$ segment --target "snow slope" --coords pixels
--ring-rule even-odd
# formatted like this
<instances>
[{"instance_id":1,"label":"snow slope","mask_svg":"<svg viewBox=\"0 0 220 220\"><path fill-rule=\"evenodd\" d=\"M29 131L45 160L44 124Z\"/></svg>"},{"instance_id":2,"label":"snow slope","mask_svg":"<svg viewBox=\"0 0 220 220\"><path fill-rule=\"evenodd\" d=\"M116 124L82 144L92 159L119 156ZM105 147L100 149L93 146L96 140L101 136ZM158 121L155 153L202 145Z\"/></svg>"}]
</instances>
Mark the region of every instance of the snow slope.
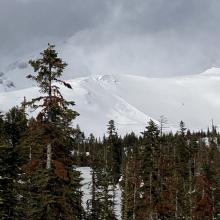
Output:
<instances>
[{"instance_id":1,"label":"snow slope","mask_svg":"<svg viewBox=\"0 0 220 220\"><path fill-rule=\"evenodd\" d=\"M92 76L71 80L68 82L73 86L73 90L62 88L65 98L69 100L74 100L76 104L75 108L81 115L74 121L75 125L79 124L83 131L88 135L91 133L95 134L97 136L103 136L106 131L106 126L109 120L114 119L117 127L120 134L124 134L131 131L134 131L138 133L143 129L146 123L151 118L146 115L131 105L122 98L117 94L117 83L113 76ZM34 87L14 91L6 93L0 93L0 103L5 103L0 108L3 111L7 111L11 107L15 105L19 105L26 96L27 101L28 100L39 95L38 88Z\"/></svg>"},{"instance_id":2,"label":"snow slope","mask_svg":"<svg viewBox=\"0 0 220 220\"><path fill-rule=\"evenodd\" d=\"M118 80L123 80L119 93L126 101L141 111L146 113L153 118L158 119L160 115L165 115L169 123L169 127L177 128L180 120L183 120L189 128L197 130L198 129L206 129L211 123L212 118L217 126L220 125L220 70L216 71L214 75L212 70L205 74L191 75L182 77L162 78L147 78L128 75L123 76Z\"/></svg>"},{"instance_id":3,"label":"snow slope","mask_svg":"<svg viewBox=\"0 0 220 220\"><path fill-rule=\"evenodd\" d=\"M62 91L67 99L74 100L76 104L75 109L81 114L73 124L79 124L86 134L93 133L98 136L102 136L106 130L106 126L109 120L114 119L119 133L122 134L131 131L138 133L143 130L147 122L151 118L158 120L161 115L165 115L168 121L167 129L177 129L180 120L183 120L188 128L195 129L207 129L213 119L216 126L220 125L220 69L213 68L201 74L177 77L163 78L150 78L131 75L93 75L70 80L73 90L62 88ZM1 91L0 96L0 110L6 111L11 107L20 103L25 95L29 99L38 95L38 89L34 87L6 92ZM28 86L24 81L24 87Z\"/></svg>"}]
</instances>

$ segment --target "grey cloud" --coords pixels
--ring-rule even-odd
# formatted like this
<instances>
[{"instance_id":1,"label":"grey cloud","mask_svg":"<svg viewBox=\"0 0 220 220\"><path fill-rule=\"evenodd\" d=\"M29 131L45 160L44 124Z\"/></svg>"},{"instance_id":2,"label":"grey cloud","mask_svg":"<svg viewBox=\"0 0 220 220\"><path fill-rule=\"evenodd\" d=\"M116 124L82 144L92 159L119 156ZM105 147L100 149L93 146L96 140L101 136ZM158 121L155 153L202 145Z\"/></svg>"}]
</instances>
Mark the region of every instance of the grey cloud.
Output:
<instances>
[{"instance_id":1,"label":"grey cloud","mask_svg":"<svg viewBox=\"0 0 220 220\"><path fill-rule=\"evenodd\" d=\"M91 27L97 23L97 11L96 4L92 4L92 1L86 0L82 1L78 0L39 0L20 1L6 0L1 0L0 5L0 28L1 32L0 39L1 44L0 49L10 53L9 49L20 47L20 43L23 46L32 41L37 41L41 42L41 40L51 38L51 41L63 38L75 33L83 29ZM99 4L100 14L105 10L105 4L100 2Z\"/></svg>"},{"instance_id":2,"label":"grey cloud","mask_svg":"<svg viewBox=\"0 0 220 220\"><path fill-rule=\"evenodd\" d=\"M68 51L65 56L68 60L73 71L84 74L85 72L94 73L128 73L157 76L159 75L180 74L187 74L199 72L214 65L220 65L220 45L219 41L220 29L219 21L220 19L220 2L216 0L116 0L103 1L99 0L15 0L0 0L0 28L1 32L0 39L0 57L5 57L16 56L27 53L41 47L45 46L47 42L54 42L58 44L71 36L71 43L74 51ZM73 60L78 60L76 65Z\"/></svg>"}]
</instances>

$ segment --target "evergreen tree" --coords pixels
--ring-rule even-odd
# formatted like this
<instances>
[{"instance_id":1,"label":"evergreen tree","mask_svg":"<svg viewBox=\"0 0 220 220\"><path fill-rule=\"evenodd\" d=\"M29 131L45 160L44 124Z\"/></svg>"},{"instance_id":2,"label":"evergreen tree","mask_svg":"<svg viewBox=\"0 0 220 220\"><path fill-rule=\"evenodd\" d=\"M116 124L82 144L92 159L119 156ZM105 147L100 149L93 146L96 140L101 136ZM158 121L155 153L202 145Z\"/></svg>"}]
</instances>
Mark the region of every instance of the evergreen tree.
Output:
<instances>
[{"instance_id":1,"label":"evergreen tree","mask_svg":"<svg viewBox=\"0 0 220 220\"><path fill-rule=\"evenodd\" d=\"M79 172L72 169L73 161L71 155L72 145L74 144L75 130L71 127L72 121L79 114L70 108L75 103L72 101L67 101L61 93L58 84L71 89L71 85L60 79L63 71L67 64L62 61L55 50L53 45L48 45L48 48L44 50L39 59L29 61L37 75L28 75L27 78L34 80L40 89L42 96L35 98L25 104L35 110L39 108L39 112L35 121L29 126L29 131L32 135L29 136L30 141L26 140L28 150L32 144L32 156L26 168L26 177L29 183L30 213L29 219L81 219L83 214L82 211Z\"/></svg>"},{"instance_id":2,"label":"evergreen tree","mask_svg":"<svg viewBox=\"0 0 220 220\"><path fill-rule=\"evenodd\" d=\"M100 155L93 161L91 173L92 178L91 187L91 194L92 198L88 202L88 213L87 218L93 220L93 219L102 220L112 220L116 219L115 212L115 208L114 195L115 187L112 176L110 172L108 172L105 162L105 159L101 156Z\"/></svg>"},{"instance_id":3,"label":"evergreen tree","mask_svg":"<svg viewBox=\"0 0 220 220\"><path fill-rule=\"evenodd\" d=\"M7 145L6 142L4 128L4 123L3 116L1 113L0 118L0 169L0 219L8 219L12 218L14 210L15 205L16 197L11 189L15 188L14 187L13 183L13 179L15 175L13 167L11 167L11 163L14 164L13 161L13 151L12 147Z\"/></svg>"},{"instance_id":4,"label":"evergreen tree","mask_svg":"<svg viewBox=\"0 0 220 220\"><path fill-rule=\"evenodd\" d=\"M0 151L0 208L1 206L0 217L2 219L13 219L19 218L19 212L20 214L19 205L18 206L20 197L19 190L20 183L19 182L19 177L21 173L21 168L23 164L22 156L20 153L19 145L21 139L24 134L27 127L27 121L26 116L22 108L14 107L6 113L5 117L1 116L0 123L0 133L1 138Z\"/></svg>"},{"instance_id":5,"label":"evergreen tree","mask_svg":"<svg viewBox=\"0 0 220 220\"><path fill-rule=\"evenodd\" d=\"M142 147L143 155L141 167L142 173L142 182L140 190L141 197L142 197L140 201L140 206L139 217L143 219L150 219L155 218L157 217L157 213L155 209L159 195L158 194L158 187L159 189L158 182L159 184L158 178L159 160L158 162L159 148L159 137L160 131L158 127L153 121L151 119L146 127L146 130L142 133L143 135L143 143Z\"/></svg>"},{"instance_id":6,"label":"evergreen tree","mask_svg":"<svg viewBox=\"0 0 220 220\"><path fill-rule=\"evenodd\" d=\"M107 132L108 130L107 147L106 151L108 155L107 156L108 163L111 167L111 171L114 178L114 182L117 183L120 177L121 169L122 156L122 152L121 141L117 134L115 125L114 120L110 120L108 125Z\"/></svg>"},{"instance_id":7,"label":"evergreen tree","mask_svg":"<svg viewBox=\"0 0 220 220\"><path fill-rule=\"evenodd\" d=\"M10 111L6 113L5 118L5 133L8 144L15 148L19 145L22 137L25 133L27 129L27 125L28 119L27 121L25 110L22 108L17 107L13 107L13 108L9 110Z\"/></svg>"},{"instance_id":8,"label":"evergreen tree","mask_svg":"<svg viewBox=\"0 0 220 220\"><path fill-rule=\"evenodd\" d=\"M123 157L123 163L122 176L120 180L120 184L122 193L122 211L121 209L122 215L122 219L125 220L132 219L136 219L138 208L138 201L140 198L140 189L141 177L140 179L141 171L140 169L141 165L141 158L140 151L138 143L138 138L134 135L136 134L132 133L126 135L123 140L122 145L124 148Z\"/></svg>"}]
</instances>

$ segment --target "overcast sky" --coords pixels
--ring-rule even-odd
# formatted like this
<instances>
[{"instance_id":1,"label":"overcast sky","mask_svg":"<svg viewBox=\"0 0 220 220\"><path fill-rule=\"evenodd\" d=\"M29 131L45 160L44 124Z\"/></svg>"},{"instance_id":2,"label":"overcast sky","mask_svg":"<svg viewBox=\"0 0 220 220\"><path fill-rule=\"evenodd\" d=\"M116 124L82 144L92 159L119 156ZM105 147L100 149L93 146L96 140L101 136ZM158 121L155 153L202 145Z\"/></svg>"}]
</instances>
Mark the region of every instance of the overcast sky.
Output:
<instances>
[{"instance_id":1,"label":"overcast sky","mask_svg":"<svg viewBox=\"0 0 220 220\"><path fill-rule=\"evenodd\" d=\"M45 48L48 42L54 43L60 45L64 42L68 42L75 46L71 47L74 51L66 53L72 55L68 59L77 61L74 71L85 73L86 71L96 74L101 72L106 73L126 73L157 76L178 75L196 73L200 72L212 66L220 66L220 0L0 0L0 64L3 65L8 61L29 53L40 48Z\"/></svg>"}]
</instances>

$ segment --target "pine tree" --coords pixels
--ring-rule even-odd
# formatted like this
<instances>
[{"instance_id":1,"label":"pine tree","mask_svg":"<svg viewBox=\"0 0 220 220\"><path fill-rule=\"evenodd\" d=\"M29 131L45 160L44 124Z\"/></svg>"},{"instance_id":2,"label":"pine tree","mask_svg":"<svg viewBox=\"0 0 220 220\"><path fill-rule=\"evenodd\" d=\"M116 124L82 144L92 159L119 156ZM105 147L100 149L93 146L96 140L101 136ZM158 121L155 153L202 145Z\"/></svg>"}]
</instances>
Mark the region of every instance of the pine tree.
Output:
<instances>
[{"instance_id":1,"label":"pine tree","mask_svg":"<svg viewBox=\"0 0 220 220\"><path fill-rule=\"evenodd\" d=\"M13 108L9 110L10 111L6 113L5 118L5 132L6 138L9 144L14 148L16 148L20 143L22 137L25 133L27 129L27 124L28 120L27 120L25 111L23 108L17 107L13 107Z\"/></svg>"},{"instance_id":2,"label":"pine tree","mask_svg":"<svg viewBox=\"0 0 220 220\"><path fill-rule=\"evenodd\" d=\"M39 112L35 121L29 127L29 140L26 140L28 150L32 145L32 156L26 167L26 181L29 182L30 214L29 219L81 219L83 214L82 211L79 172L72 169L73 161L71 155L72 145L74 144L75 130L71 127L73 119L80 114L70 108L74 105L74 101L67 101L63 96L58 85L59 84L70 89L72 88L70 84L60 79L67 64L60 59L53 45L48 45L48 48L43 51L40 58L29 62L34 69L37 75L28 75L27 78L35 81L40 89L40 91L43 95L33 99L25 104Z\"/></svg>"},{"instance_id":3,"label":"pine tree","mask_svg":"<svg viewBox=\"0 0 220 220\"><path fill-rule=\"evenodd\" d=\"M27 121L26 116L22 108L14 107L8 111L3 119L1 115L0 128L1 143L0 150L0 177L1 175L0 182L0 208L1 206L0 217L2 219L10 219L19 218L19 204L18 206L20 196L19 191L19 176L21 173L21 169L23 162L22 156L19 151L20 151L19 147L21 138L24 134L27 127Z\"/></svg>"},{"instance_id":4,"label":"pine tree","mask_svg":"<svg viewBox=\"0 0 220 220\"><path fill-rule=\"evenodd\" d=\"M136 134L132 133L126 135L123 140L122 146L124 147L123 157L123 163L122 176L120 180L120 185L122 189L122 219L125 220L132 219L136 219L138 208L138 204L140 197L140 190L141 180L140 176L141 172L140 168L141 166L141 158L140 151L138 143L138 138L134 135Z\"/></svg>"},{"instance_id":5,"label":"pine tree","mask_svg":"<svg viewBox=\"0 0 220 220\"><path fill-rule=\"evenodd\" d=\"M140 216L142 215L141 219L149 219L157 217L157 213L155 210L156 205L158 197L158 172L159 166L158 168L159 142L159 136L160 132L158 126L151 119L146 127L146 130L142 133L143 135L143 143L142 147L143 155L141 167L142 171L142 185L140 191L142 195L142 199L140 201L140 205L141 207L140 212L141 212Z\"/></svg>"},{"instance_id":6,"label":"pine tree","mask_svg":"<svg viewBox=\"0 0 220 220\"><path fill-rule=\"evenodd\" d=\"M94 136L90 136L90 143L93 147L92 154L92 169L91 173L92 177L92 186L91 195L92 197L90 201L88 201L88 219L106 220L111 219L116 219L115 209L116 203L115 205L116 184L118 181L120 173L120 157L120 150L119 140L113 120L111 120L108 125L108 134L109 134L108 138L103 138L102 148L98 152L94 152L94 143L92 143L93 137Z\"/></svg>"},{"instance_id":7,"label":"pine tree","mask_svg":"<svg viewBox=\"0 0 220 220\"><path fill-rule=\"evenodd\" d=\"M121 141L117 134L115 125L114 120L110 120L108 126L107 130L108 134L107 143L107 157L108 163L111 167L111 171L114 178L114 183L118 183L119 177L120 179L121 168L122 156L122 152Z\"/></svg>"},{"instance_id":8,"label":"pine tree","mask_svg":"<svg viewBox=\"0 0 220 220\"><path fill-rule=\"evenodd\" d=\"M56 124L56 126L61 128L68 133L69 127L72 121L79 114L68 107L74 105L74 101L66 101L62 95L59 86L54 83L58 83L68 88L72 88L70 84L60 79L63 71L67 65L66 63L59 58L57 53L54 48L54 45L49 45L47 49L41 54L42 57L36 60L32 60L29 62L34 69L35 72L37 72L37 76L29 75L26 77L35 81L40 89L40 92L45 95L33 99L26 104L30 106L34 109L42 108L40 113L38 114L38 118L44 122L48 122L49 126L52 124ZM47 164L46 162L47 169L50 169L52 164L52 154L51 143L48 143L47 148Z\"/></svg>"},{"instance_id":9,"label":"pine tree","mask_svg":"<svg viewBox=\"0 0 220 220\"><path fill-rule=\"evenodd\" d=\"M10 160L13 158L12 153L13 152L12 147L8 146L6 143L5 135L4 130L4 123L3 116L1 113L0 118L0 219L10 219L13 215L14 208L15 204L15 196L11 190L13 188L13 178L15 174L13 169L11 169L11 165L10 163L14 161Z\"/></svg>"},{"instance_id":10,"label":"pine tree","mask_svg":"<svg viewBox=\"0 0 220 220\"><path fill-rule=\"evenodd\" d=\"M91 194L92 198L88 202L88 208L87 219L91 220L95 219L100 220L112 220L116 219L115 214L114 192L114 186L113 182L112 177L107 170L106 166L102 164L104 164L105 159L103 159L103 157L98 156L93 163L92 166L91 174L92 178Z\"/></svg>"}]
</instances>

